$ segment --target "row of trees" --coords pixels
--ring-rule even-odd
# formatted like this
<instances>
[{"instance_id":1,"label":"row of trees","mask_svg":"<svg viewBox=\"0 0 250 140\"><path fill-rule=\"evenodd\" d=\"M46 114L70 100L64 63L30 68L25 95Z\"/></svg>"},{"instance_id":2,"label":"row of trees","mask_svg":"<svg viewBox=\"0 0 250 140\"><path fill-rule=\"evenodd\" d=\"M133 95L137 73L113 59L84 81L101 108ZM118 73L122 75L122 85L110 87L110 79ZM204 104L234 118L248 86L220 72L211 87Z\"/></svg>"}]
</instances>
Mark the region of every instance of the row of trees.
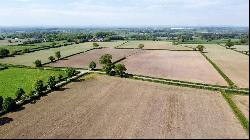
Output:
<instances>
[{"instance_id":1,"label":"row of trees","mask_svg":"<svg viewBox=\"0 0 250 140\"><path fill-rule=\"evenodd\" d=\"M48 57L48 60L50 60L51 62L54 62L56 58L57 58L58 61L61 58L61 52L60 51L55 52L55 57L54 56L50 56ZM34 65L35 65L35 67L42 67L43 64L42 64L42 61L38 59L34 61ZM55 58L55 57L57 57Z\"/></svg>"},{"instance_id":2,"label":"row of trees","mask_svg":"<svg viewBox=\"0 0 250 140\"><path fill-rule=\"evenodd\" d=\"M0 96L0 111L3 112L8 112L12 110L16 107L16 103L20 101L24 101L28 98L32 99L30 98L41 96L45 90L49 89L54 90L58 87L56 87L57 82L59 82L63 80L63 75L59 74L58 77L58 81L57 81L55 76L50 76L48 79L47 84L46 86L42 80L37 80L33 85L33 90L26 94L26 93L23 88L18 88L15 94L15 96L13 100L11 97L7 97L4 99L2 98L4 97ZM68 68L66 71L68 77L71 77L77 74L77 71L73 68Z\"/></svg>"}]
</instances>

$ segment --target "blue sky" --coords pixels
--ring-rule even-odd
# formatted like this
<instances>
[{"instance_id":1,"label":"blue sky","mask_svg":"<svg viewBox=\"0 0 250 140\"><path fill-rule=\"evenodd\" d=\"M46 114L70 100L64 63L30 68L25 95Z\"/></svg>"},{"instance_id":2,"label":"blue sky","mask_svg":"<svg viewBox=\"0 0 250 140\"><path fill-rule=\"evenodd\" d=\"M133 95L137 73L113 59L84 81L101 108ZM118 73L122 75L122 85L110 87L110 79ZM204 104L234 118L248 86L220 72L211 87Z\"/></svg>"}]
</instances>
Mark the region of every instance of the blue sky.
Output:
<instances>
[{"instance_id":1,"label":"blue sky","mask_svg":"<svg viewBox=\"0 0 250 140\"><path fill-rule=\"evenodd\" d=\"M48 25L59 26L121 26L134 25L132 26L149 25L185 25L198 26L217 25L221 26L225 25L234 26L248 26L249 22L249 0L0 0L0 26L44 26Z\"/></svg>"}]
</instances>

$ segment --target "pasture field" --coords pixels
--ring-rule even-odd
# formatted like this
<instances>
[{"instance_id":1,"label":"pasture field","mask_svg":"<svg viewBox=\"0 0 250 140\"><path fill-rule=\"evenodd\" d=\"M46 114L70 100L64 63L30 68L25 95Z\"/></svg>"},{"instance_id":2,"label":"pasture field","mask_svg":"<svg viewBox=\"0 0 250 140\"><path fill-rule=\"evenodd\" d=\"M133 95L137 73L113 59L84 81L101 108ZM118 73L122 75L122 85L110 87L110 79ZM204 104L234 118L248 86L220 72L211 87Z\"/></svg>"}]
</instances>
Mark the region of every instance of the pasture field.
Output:
<instances>
[{"instance_id":1,"label":"pasture field","mask_svg":"<svg viewBox=\"0 0 250 140\"><path fill-rule=\"evenodd\" d=\"M10 52L16 50L16 51L20 51L24 49L33 49L45 46L46 45L50 45L53 43L51 42L44 42L42 43L37 43L30 45L17 45L5 46L7 45L0 46L0 50L2 48L8 49ZM59 44L63 44L63 41L54 41Z\"/></svg>"},{"instance_id":2,"label":"pasture field","mask_svg":"<svg viewBox=\"0 0 250 140\"><path fill-rule=\"evenodd\" d=\"M231 48L234 48L239 51L249 51L249 45L236 45Z\"/></svg>"},{"instance_id":3,"label":"pasture field","mask_svg":"<svg viewBox=\"0 0 250 140\"><path fill-rule=\"evenodd\" d=\"M248 120L249 122L249 94L248 96L238 95L234 95L231 97L233 101L234 101L237 106Z\"/></svg>"},{"instance_id":4,"label":"pasture field","mask_svg":"<svg viewBox=\"0 0 250 140\"><path fill-rule=\"evenodd\" d=\"M23 55L18 55L14 57L8 57L1 59L0 58L0 63L4 63L22 65L32 66L34 65L33 62L37 59L39 59L43 62L41 63L45 63L49 62L48 57L51 56L55 56L55 52L59 51L61 52L61 56L64 57L77 53L88 50L92 48L93 48L93 41L92 43L88 42L89 43L72 44L74 45L63 46L58 48L54 48L38 51L32 53L28 53ZM102 43L107 45L108 46L116 46L117 44L124 43L119 41L115 41L113 42L102 42ZM101 45L101 42L100 43Z\"/></svg>"},{"instance_id":5,"label":"pasture field","mask_svg":"<svg viewBox=\"0 0 250 140\"><path fill-rule=\"evenodd\" d=\"M189 51L171 51L156 50L152 51L146 51L143 53L129 57L121 62L126 65L127 71L129 73L148 76L156 77L161 78L165 78L179 80L194 82L204 83L209 84L223 85L227 85L226 81L219 74L213 67L199 52Z\"/></svg>"},{"instance_id":6,"label":"pasture field","mask_svg":"<svg viewBox=\"0 0 250 140\"><path fill-rule=\"evenodd\" d=\"M174 50L192 50L192 49L184 47L182 46L184 45L173 45L172 42L162 41L130 41L124 45L123 45L119 48L138 48L139 43L140 44L144 44L144 48L142 49L159 49Z\"/></svg>"},{"instance_id":7,"label":"pasture field","mask_svg":"<svg viewBox=\"0 0 250 140\"><path fill-rule=\"evenodd\" d=\"M51 56L55 56L55 52L60 50L62 58L63 57L67 56L80 52L85 51L94 47L90 46L85 46L85 44L83 43L79 44L75 44L61 47L57 48L53 48L44 50L38 51L32 53L28 53L23 55L18 55L14 57L8 57L1 59L0 58L0 63L5 63L21 65L33 66L34 65L33 62L37 59L41 60L43 64L44 63L49 62L48 57Z\"/></svg>"},{"instance_id":8,"label":"pasture field","mask_svg":"<svg viewBox=\"0 0 250 140\"><path fill-rule=\"evenodd\" d=\"M206 48L206 55L228 76L238 87L245 88L249 88L249 56L242 54L218 45L204 45Z\"/></svg>"},{"instance_id":9,"label":"pasture field","mask_svg":"<svg viewBox=\"0 0 250 140\"><path fill-rule=\"evenodd\" d=\"M16 40L12 39L6 39L4 40L0 40L0 46L5 46L12 45L16 45L20 44L25 41L27 40L25 39L20 39ZM8 40L11 40L12 42L13 43L9 43ZM17 42L16 43L16 41L17 41Z\"/></svg>"},{"instance_id":10,"label":"pasture field","mask_svg":"<svg viewBox=\"0 0 250 140\"><path fill-rule=\"evenodd\" d=\"M97 68L101 68L101 64L99 63L99 59L102 55L107 54L111 54L112 56L112 62L116 61L125 57L136 54L137 53L142 52L142 50L136 49L120 49L108 48L104 48L102 49L98 49L94 50L81 54L76 55L53 63L48 64L48 66L59 67L65 67L84 68L88 68L90 62L94 60L97 65Z\"/></svg>"},{"instance_id":11,"label":"pasture field","mask_svg":"<svg viewBox=\"0 0 250 140\"><path fill-rule=\"evenodd\" d=\"M100 47L106 47L113 48L118 46L124 43L126 41L110 41L112 42L86 42L85 45L90 46L94 45L92 44L95 43L96 43L100 45Z\"/></svg>"},{"instance_id":12,"label":"pasture field","mask_svg":"<svg viewBox=\"0 0 250 140\"><path fill-rule=\"evenodd\" d=\"M33 46L29 46L21 45L15 46L17 45L14 45L10 46L0 46L0 50L1 48L8 49L10 52L16 50L16 51L20 51L24 49L33 49L38 48L40 47L35 45Z\"/></svg>"},{"instance_id":13,"label":"pasture field","mask_svg":"<svg viewBox=\"0 0 250 140\"><path fill-rule=\"evenodd\" d=\"M0 127L0 138L248 138L248 136L234 115L231 109L220 93L210 91L179 87L140 81L103 76L98 76L87 80L82 79L67 85L60 91L56 91L41 99L34 104L26 104L24 110L7 114L3 116L6 119L14 120Z\"/></svg>"},{"instance_id":14,"label":"pasture field","mask_svg":"<svg viewBox=\"0 0 250 140\"><path fill-rule=\"evenodd\" d=\"M66 76L66 72L64 71L45 70L37 69L17 68L13 68L9 67L8 69L2 70L0 72L0 96L7 97L7 96L12 97L14 98L16 90L19 88L23 88L27 94L28 93L29 93L33 87L32 87L35 81L38 80L42 80L46 83L48 79L49 76L54 76L58 77L59 74L63 74L61 75Z\"/></svg>"}]
</instances>

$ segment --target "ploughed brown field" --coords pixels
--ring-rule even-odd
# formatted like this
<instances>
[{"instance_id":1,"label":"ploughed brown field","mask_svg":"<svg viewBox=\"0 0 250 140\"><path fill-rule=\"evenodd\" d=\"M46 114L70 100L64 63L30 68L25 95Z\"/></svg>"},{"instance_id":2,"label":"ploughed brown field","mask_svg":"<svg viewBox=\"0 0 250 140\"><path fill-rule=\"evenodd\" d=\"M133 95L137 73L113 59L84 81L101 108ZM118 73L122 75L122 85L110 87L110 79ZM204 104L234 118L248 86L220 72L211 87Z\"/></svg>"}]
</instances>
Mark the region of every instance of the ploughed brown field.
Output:
<instances>
[{"instance_id":1,"label":"ploughed brown field","mask_svg":"<svg viewBox=\"0 0 250 140\"><path fill-rule=\"evenodd\" d=\"M81 80L72 83L66 86L62 90L51 93L47 96L43 97L35 103L26 105L24 110L8 114L1 117L13 121L0 126L0 138L248 138L248 136L234 115L231 109L220 93L210 91L170 86L161 84L103 76L97 76L92 79L86 80Z\"/></svg>"},{"instance_id":2,"label":"ploughed brown field","mask_svg":"<svg viewBox=\"0 0 250 140\"><path fill-rule=\"evenodd\" d=\"M235 95L233 96L232 97L232 98L235 103L244 115L248 120L249 122L249 96Z\"/></svg>"},{"instance_id":3,"label":"ploughed brown field","mask_svg":"<svg viewBox=\"0 0 250 140\"><path fill-rule=\"evenodd\" d=\"M226 49L226 48L219 45L213 44L204 44L206 53L207 51L206 55L223 71L238 87L245 88L249 88L249 56L243 54L235 51L234 50ZM194 47L198 45L196 44L190 44L186 46L189 46ZM232 47L237 49L238 46L234 46Z\"/></svg>"},{"instance_id":4,"label":"ploughed brown field","mask_svg":"<svg viewBox=\"0 0 250 140\"><path fill-rule=\"evenodd\" d=\"M111 54L113 58L112 59L113 62L125 57L141 52L143 50L135 49L120 49L108 48L104 48L102 49L98 49L94 50L81 54L76 55L59 61L55 63L48 64L48 66L59 67L66 67L83 68L88 68L89 64L91 61L95 61L97 65L97 68L101 68L101 64L99 62L100 57L105 54Z\"/></svg>"},{"instance_id":5,"label":"ploughed brown field","mask_svg":"<svg viewBox=\"0 0 250 140\"><path fill-rule=\"evenodd\" d=\"M195 82L211 84L223 85L227 85L227 83L213 67L199 52L189 51L171 51L155 50L153 51L145 51L144 53L140 53L127 58L126 60L122 61L126 66L128 73L151 76L154 77L174 79Z\"/></svg>"},{"instance_id":6,"label":"ploughed brown field","mask_svg":"<svg viewBox=\"0 0 250 140\"><path fill-rule=\"evenodd\" d=\"M224 47L217 45L205 45L207 53L206 54L213 62L217 64L224 73L238 86L244 88L249 88L249 56L236 52L232 50L227 49Z\"/></svg>"}]
</instances>

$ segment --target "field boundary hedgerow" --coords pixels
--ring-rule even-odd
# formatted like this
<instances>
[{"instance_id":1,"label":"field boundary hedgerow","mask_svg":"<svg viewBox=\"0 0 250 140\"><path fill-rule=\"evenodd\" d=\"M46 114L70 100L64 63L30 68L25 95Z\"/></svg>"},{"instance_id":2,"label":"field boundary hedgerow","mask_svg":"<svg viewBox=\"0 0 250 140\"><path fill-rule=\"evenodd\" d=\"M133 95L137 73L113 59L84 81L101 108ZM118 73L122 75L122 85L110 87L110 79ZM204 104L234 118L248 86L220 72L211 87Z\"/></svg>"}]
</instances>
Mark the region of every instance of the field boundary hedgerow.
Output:
<instances>
[{"instance_id":1,"label":"field boundary hedgerow","mask_svg":"<svg viewBox=\"0 0 250 140\"><path fill-rule=\"evenodd\" d=\"M100 47L96 48L93 48L83 51L69 55L56 60L52 62L47 62L42 64L42 65L46 65L51 63L55 63L56 62L70 57L81 54L85 53L92 50L98 49L102 49L105 47Z\"/></svg>"},{"instance_id":2,"label":"field boundary hedgerow","mask_svg":"<svg viewBox=\"0 0 250 140\"><path fill-rule=\"evenodd\" d=\"M120 49L118 48L124 45L130 41L126 41L121 44L113 48L118 49Z\"/></svg>"},{"instance_id":3,"label":"field boundary hedgerow","mask_svg":"<svg viewBox=\"0 0 250 140\"><path fill-rule=\"evenodd\" d=\"M249 122L237 106L231 98L231 95L227 94L223 91L221 91L221 93L224 98L231 108L233 112L237 118L240 122L242 126L249 136Z\"/></svg>"},{"instance_id":4,"label":"field boundary hedgerow","mask_svg":"<svg viewBox=\"0 0 250 140\"><path fill-rule=\"evenodd\" d=\"M201 51L201 53L210 64L212 64L212 65L222 77L223 77L230 87L237 87L233 81L219 68L216 64L203 53Z\"/></svg>"},{"instance_id":5,"label":"field boundary hedgerow","mask_svg":"<svg viewBox=\"0 0 250 140\"><path fill-rule=\"evenodd\" d=\"M135 75L131 74L132 75L128 77L131 79L139 80L152 82L165 84L178 86L185 87L195 88L199 89L203 89L215 91L219 91L223 90L227 92L227 93L242 94L249 94L249 89L242 89L229 87L214 85L198 83L189 82L177 80L166 79L150 77L148 76Z\"/></svg>"}]
</instances>

